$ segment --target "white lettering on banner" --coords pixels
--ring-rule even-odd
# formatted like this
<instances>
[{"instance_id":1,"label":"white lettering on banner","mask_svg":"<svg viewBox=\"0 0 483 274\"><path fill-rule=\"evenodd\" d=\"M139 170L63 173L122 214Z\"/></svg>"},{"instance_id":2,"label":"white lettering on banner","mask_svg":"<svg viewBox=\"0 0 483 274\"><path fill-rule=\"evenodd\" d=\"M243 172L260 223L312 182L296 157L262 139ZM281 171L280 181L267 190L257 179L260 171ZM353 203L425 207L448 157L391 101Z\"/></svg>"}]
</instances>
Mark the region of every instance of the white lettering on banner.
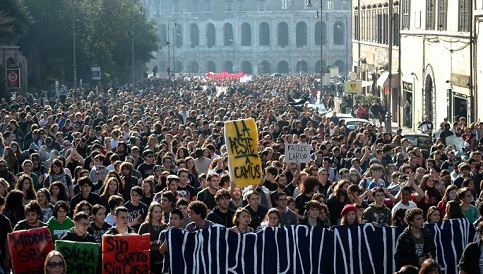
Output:
<instances>
[{"instance_id":1,"label":"white lettering on banner","mask_svg":"<svg viewBox=\"0 0 483 274\"><path fill-rule=\"evenodd\" d=\"M242 234L231 232L227 228L217 225L191 233L175 229L170 229L167 234L167 238L170 255L170 273L262 273L266 274L277 273L373 273L377 274L394 273L396 266L394 256L397 239L403 228L385 227L378 227L371 224L335 226L330 229L326 229L303 226L287 226L280 228L267 228L250 233ZM436 261L445 267L446 273L458 273L458 262L464 249L469 242L475 241L478 237L473 227L466 218L443 221L439 224L425 226L434 236L434 242L436 249Z\"/></svg>"}]
</instances>

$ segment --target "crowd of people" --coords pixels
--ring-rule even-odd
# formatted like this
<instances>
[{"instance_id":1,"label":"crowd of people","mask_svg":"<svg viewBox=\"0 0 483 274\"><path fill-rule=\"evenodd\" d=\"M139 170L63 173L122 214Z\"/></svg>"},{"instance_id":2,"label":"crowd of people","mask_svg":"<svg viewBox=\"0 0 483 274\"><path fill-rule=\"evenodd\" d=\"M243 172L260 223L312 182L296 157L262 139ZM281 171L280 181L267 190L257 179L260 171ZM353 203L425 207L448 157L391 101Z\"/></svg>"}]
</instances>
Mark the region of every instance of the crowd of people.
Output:
<instances>
[{"instance_id":1,"label":"crowd of people","mask_svg":"<svg viewBox=\"0 0 483 274\"><path fill-rule=\"evenodd\" d=\"M151 233L151 273L163 273L168 270L166 230L173 227L193 232L218 223L237 233L247 233L261 228L294 225L325 227L371 223L376 226L401 226L406 228L398 240L395 260L402 273L426 272L439 268L435 259L434 242L423 224L456 218L467 218L483 236L481 194L483 173L482 150L477 140L483 137L480 123L467 123L464 116L451 124L444 120L427 157L400 132L385 132L381 118L379 126L361 123L356 129L349 129L335 113L326 115L308 107L307 103L320 100L329 110L334 108L334 96L310 94L316 82L312 76L286 76L280 77L254 76L252 81L244 83L228 80L180 77L171 81L166 76L134 85L119 86L113 83L93 91L81 88L49 98L16 94L0 102L0 212L0 269L8 270L11 266L6 240L9 232L46 226L50 229L54 241L59 239L100 243L104 234ZM223 130L225 121L252 117L256 120L259 134L259 150L264 176L258 185L241 188L232 183L228 170L228 159ZM284 162L284 147L286 143L311 144L311 161L305 165ZM45 266L47 273L65 273L66 265L61 254L54 251L47 258ZM483 265L467 258L476 254L465 252L460 263L462 273L478 273ZM444 137L450 135L460 137L468 143L466 157L461 157L454 147L446 144ZM355 102L343 109L355 115L375 102ZM307 94L308 100L299 101Z\"/></svg>"}]
</instances>

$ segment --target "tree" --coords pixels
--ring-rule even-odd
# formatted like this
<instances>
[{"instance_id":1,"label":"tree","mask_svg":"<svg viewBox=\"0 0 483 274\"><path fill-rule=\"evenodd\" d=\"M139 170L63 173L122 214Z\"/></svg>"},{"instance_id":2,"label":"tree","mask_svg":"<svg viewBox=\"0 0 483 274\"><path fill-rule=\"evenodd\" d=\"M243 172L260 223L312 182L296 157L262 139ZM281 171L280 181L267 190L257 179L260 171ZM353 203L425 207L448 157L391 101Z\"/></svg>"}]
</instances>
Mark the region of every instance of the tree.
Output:
<instances>
[{"instance_id":1,"label":"tree","mask_svg":"<svg viewBox=\"0 0 483 274\"><path fill-rule=\"evenodd\" d=\"M131 45L129 33L134 26L135 31L136 64L141 65L153 58L152 53L158 49L158 41L153 23L147 21L144 15L139 13L143 1L129 0L0 0L0 42L7 37L12 44L18 43L29 62L29 86L46 87L52 86L56 79L62 84L71 84L73 79L73 35L75 30L76 38L76 53L77 79L90 79L90 68L94 65L100 66L104 76L111 75L121 80L129 81L130 77L124 77L126 62L130 65L131 55L124 52ZM4 2L10 5L3 5Z\"/></svg>"},{"instance_id":2,"label":"tree","mask_svg":"<svg viewBox=\"0 0 483 274\"><path fill-rule=\"evenodd\" d=\"M0 6L0 45L15 45L21 37L25 35L31 22L30 18L23 2L14 0L2 0Z\"/></svg>"}]
</instances>

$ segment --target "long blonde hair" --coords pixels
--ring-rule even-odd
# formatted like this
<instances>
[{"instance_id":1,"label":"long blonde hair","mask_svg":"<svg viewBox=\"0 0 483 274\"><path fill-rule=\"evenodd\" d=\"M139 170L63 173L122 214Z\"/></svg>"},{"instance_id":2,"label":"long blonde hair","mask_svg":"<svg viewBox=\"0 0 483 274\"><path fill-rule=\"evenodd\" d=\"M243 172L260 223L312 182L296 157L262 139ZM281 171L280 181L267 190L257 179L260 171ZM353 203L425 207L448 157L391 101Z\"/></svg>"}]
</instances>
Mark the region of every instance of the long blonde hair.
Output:
<instances>
[{"instance_id":1,"label":"long blonde hair","mask_svg":"<svg viewBox=\"0 0 483 274\"><path fill-rule=\"evenodd\" d=\"M61 253L55 250L53 250L47 254L44 264L44 273L47 274L49 273L47 269L48 264L51 258L55 256L59 256L62 260L64 263L63 272L61 273L67 273L67 265L65 259Z\"/></svg>"}]
</instances>

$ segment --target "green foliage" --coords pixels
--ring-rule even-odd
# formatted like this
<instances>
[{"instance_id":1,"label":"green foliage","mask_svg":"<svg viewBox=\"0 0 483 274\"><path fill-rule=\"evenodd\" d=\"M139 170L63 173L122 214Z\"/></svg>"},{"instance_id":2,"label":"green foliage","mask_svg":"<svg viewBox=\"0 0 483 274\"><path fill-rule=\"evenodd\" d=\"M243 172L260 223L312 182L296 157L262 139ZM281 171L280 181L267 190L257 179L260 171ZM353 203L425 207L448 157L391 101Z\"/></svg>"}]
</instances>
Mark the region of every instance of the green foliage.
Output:
<instances>
[{"instance_id":1,"label":"green foliage","mask_svg":"<svg viewBox=\"0 0 483 274\"><path fill-rule=\"evenodd\" d=\"M152 53L158 49L158 39L156 35L155 26L145 15L139 13L142 0L13 0L0 0L0 1L15 2L20 11L25 10L33 23L29 25L19 42L29 63L29 86L46 87L53 85L53 79L59 80L60 83L72 86L73 76L73 43L74 23L75 21L76 47L77 79L84 79L84 84L90 80L90 68L94 65L100 66L104 77L108 75L121 81L129 81L130 77L123 77L127 66L131 65L131 40L129 33L134 29L136 66L142 66L152 58ZM0 19L2 16L2 8L0 8ZM15 39L7 38L15 43Z\"/></svg>"},{"instance_id":2,"label":"green foliage","mask_svg":"<svg viewBox=\"0 0 483 274\"><path fill-rule=\"evenodd\" d=\"M31 22L27 10L25 6L21 0L0 0L0 45L15 45L22 36L26 34L28 27Z\"/></svg>"},{"instance_id":3,"label":"green foliage","mask_svg":"<svg viewBox=\"0 0 483 274\"><path fill-rule=\"evenodd\" d=\"M354 102L365 102L369 104L371 104L374 100L378 102L381 102L380 98L371 94L365 95L358 94L354 96Z\"/></svg>"}]
</instances>

